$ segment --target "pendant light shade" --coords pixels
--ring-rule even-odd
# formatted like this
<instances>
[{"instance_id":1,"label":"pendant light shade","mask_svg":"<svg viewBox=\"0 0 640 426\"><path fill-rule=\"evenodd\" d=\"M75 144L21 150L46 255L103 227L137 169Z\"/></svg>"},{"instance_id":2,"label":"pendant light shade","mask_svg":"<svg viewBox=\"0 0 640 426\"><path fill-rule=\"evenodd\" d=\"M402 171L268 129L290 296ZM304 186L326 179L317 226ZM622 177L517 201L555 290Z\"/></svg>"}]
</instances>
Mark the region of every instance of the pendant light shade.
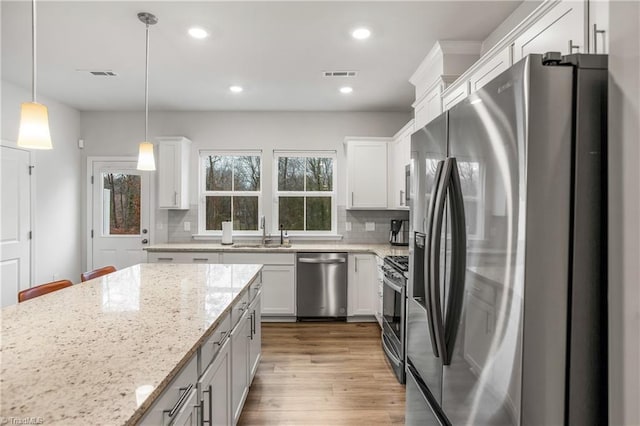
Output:
<instances>
[{"instance_id":1,"label":"pendant light shade","mask_svg":"<svg viewBox=\"0 0 640 426\"><path fill-rule=\"evenodd\" d=\"M21 104L20 126L17 144L19 147L31 149L40 149L45 150L53 148L49 129L48 112L47 107L41 104L34 102L26 102Z\"/></svg>"},{"instance_id":2,"label":"pendant light shade","mask_svg":"<svg viewBox=\"0 0 640 426\"><path fill-rule=\"evenodd\" d=\"M50 134L47 107L36 102L36 9L35 0L32 0L32 102L28 102L22 103L21 107L20 122L17 146L22 148L47 150L53 148Z\"/></svg>"},{"instance_id":3,"label":"pendant light shade","mask_svg":"<svg viewBox=\"0 0 640 426\"><path fill-rule=\"evenodd\" d=\"M146 50L145 73L145 137L144 142L140 143L139 148L137 170L156 171L153 148L153 144L148 141L148 91L149 69L149 26L157 23L158 19L153 14L146 12L142 12L137 15L139 20L146 25Z\"/></svg>"},{"instance_id":4,"label":"pendant light shade","mask_svg":"<svg viewBox=\"0 0 640 426\"><path fill-rule=\"evenodd\" d=\"M139 146L139 151L137 167L138 170L152 171L156 170L155 163L153 145L151 142L142 142Z\"/></svg>"}]
</instances>

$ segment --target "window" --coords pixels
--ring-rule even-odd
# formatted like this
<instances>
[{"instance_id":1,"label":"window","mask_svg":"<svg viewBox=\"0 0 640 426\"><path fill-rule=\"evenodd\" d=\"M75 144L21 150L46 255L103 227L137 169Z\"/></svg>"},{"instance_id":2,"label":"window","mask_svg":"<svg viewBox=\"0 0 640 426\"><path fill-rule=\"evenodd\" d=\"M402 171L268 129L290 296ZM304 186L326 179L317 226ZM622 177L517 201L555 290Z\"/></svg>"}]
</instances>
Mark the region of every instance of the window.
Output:
<instances>
[{"instance_id":1,"label":"window","mask_svg":"<svg viewBox=\"0 0 640 426\"><path fill-rule=\"evenodd\" d=\"M232 221L234 234L248 234L257 233L261 208L261 153L256 151L248 152L204 152L200 152L200 201L199 216L200 232L204 234L221 234L223 221Z\"/></svg>"},{"instance_id":2,"label":"window","mask_svg":"<svg viewBox=\"0 0 640 426\"><path fill-rule=\"evenodd\" d=\"M281 225L287 230L294 234L298 233L335 234L337 226L336 210L336 152L275 152L275 176L274 181L276 202L275 209L275 230Z\"/></svg>"}]
</instances>

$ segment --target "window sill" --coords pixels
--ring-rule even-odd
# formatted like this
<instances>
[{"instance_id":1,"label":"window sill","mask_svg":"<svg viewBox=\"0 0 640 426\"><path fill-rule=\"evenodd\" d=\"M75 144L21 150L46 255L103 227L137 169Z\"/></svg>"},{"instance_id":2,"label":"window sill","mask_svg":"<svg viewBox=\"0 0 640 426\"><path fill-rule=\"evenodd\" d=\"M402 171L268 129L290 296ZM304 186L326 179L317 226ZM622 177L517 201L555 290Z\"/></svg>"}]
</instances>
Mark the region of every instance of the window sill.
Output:
<instances>
[{"instance_id":1,"label":"window sill","mask_svg":"<svg viewBox=\"0 0 640 426\"><path fill-rule=\"evenodd\" d=\"M338 241L343 239L343 236L338 234L315 234L293 235L290 234L288 238L292 241L316 241L320 240L325 241ZM191 236L195 240L199 240L220 241L222 237L221 235L204 234L195 234ZM263 239L261 234L259 235L233 235L232 237L234 241L254 241ZM266 236L272 240L279 239L279 233Z\"/></svg>"}]
</instances>

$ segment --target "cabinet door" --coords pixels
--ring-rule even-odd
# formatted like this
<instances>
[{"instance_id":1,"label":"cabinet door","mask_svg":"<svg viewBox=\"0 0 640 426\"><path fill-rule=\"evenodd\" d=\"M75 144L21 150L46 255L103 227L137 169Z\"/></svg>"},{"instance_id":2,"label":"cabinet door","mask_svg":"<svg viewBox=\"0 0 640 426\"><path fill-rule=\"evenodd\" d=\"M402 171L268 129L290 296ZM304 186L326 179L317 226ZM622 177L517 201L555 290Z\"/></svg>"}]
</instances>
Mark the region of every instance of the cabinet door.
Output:
<instances>
[{"instance_id":1,"label":"cabinet door","mask_svg":"<svg viewBox=\"0 0 640 426\"><path fill-rule=\"evenodd\" d=\"M589 25L588 29L589 35L589 53L605 54L609 54L609 0L588 0L589 14Z\"/></svg>"},{"instance_id":2,"label":"cabinet door","mask_svg":"<svg viewBox=\"0 0 640 426\"><path fill-rule=\"evenodd\" d=\"M415 129L419 129L423 127L427 124L434 118L438 116L442 113L442 96L443 84L437 84L416 106L414 111L415 123Z\"/></svg>"},{"instance_id":3,"label":"cabinet door","mask_svg":"<svg viewBox=\"0 0 640 426\"><path fill-rule=\"evenodd\" d=\"M259 291L250 307L249 311L251 316L252 322L251 326L252 328L251 336L249 344L249 383L251 383L257 371L260 362L261 354L261 293Z\"/></svg>"},{"instance_id":4,"label":"cabinet door","mask_svg":"<svg viewBox=\"0 0 640 426\"><path fill-rule=\"evenodd\" d=\"M459 102L463 100L469 94L469 90L468 81L466 81L461 84L443 93L443 109L444 111L448 110Z\"/></svg>"},{"instance_id":5,"label":"cabinet door","mask_svg":"<svg viewBox=\"0 0 640 426\"><path fill-rule=\"evenodd\" d=\"M198 396L197 390L194 388L190 393L190 395L185 402L182 408L176 415L174 419L170 424L173 426L199 426L200 424L198 420L198 417L200 409L197 396Z\"/></svg>"},{"instance_id":6,"label":"cabinet door","mask_svg":"<svg viewBox=\"0 0 640 426\"><path fill-rule=\"evenodd\" d=\"M470 92L472 93L478 90L491 80L511 66L511 46L509 46L488 61L474 72L470 79Z\"/></svg>"},{"instance_id":7,"label":"cabinet door","mask_svg":"<svg viewBox=\"0 0 640 426\"><path fill-rule=\"evenodd\" d=\"M402 132L397 138L393 145L393 161L389 175L391 179L389 183L390 191L388 204L390 208L408 209L407 201L407 197L405 185L405 167L410 163L411 137L413 130L413 122L410 122L408 127L405 127Z\"/></svg>"},{"instance_id":8,"label":"cabinet door","mask_svg":"<svg viewBox=\"0 0 640 426\"><path fill-rule=\"evenodd\" d=\"M230 341L228 338L223 345L210 366L206 369L201 381L203 423L218 426L227 425L232 425L231 408L231 369L230 346Z\"/></svg>"},{"instance_id":9,"label":"cabinet door","mask_svg":"<svg viewBox=\"0 0 640 426\"><path fill-rule=\"evenodd\" d=\"M587 52L585 32L585 1L561 1L514 41L514 63L529 54L542 54L552 51L557 51L563 54Z\"/></svg>"},{"instance_id":10,"label":"cabinet door","mask_svg":"<svg viewBox=\"0 0 640 426\"><path fill-rule=\"evenodd\" d=\"M387 209L387 149L388 141L348 141L347 167L348 169L347 208L362 209Z\"/></svg>"},{"instance_id":11,"label":"cabinet door","mask_svg":"<svg viewBox=\"0 0 640 426\"><path fill-rule=\"evenodd\" d=\"M263 285L262 290L263 300L261 313L266 316L270 315L279 316L295 316L296 312L295 285L295 275L294 266L276 266L264 265L262 273Z\"/></svg>"},{"instance_id":12,"label":"cabinet door","mask_svg":"<svg viewBox=\"0 0 640 426\"><path fill-rule=\"evenodd\" d=\"M176 176L179 172L179 159L178 161L180 147L175 142L164 142L158 144L158 186L159 184L158 196L159 208L175 208L178 206L177 199L179 189Z\"/></svg>"},{"instance_id":13,"label":"cabinet door","mask_svg":"<svg viewBox=\"0 0 640 426\"><path fill-rule=\"evenodd\" d=\"M362 315L371 316L375 315L377 298L375 297L377 286L374 255L360 254L349 255L349 271L348 294L348 316L357 316Z\"/></svg>"},{"instance_id":14,"label":"cabinet door","mask_svg":"<svg viewBox=\"0 0 640 426\"><path fill-rule=\"evenodd\" d=\"M244 314L241 318L239 322L231 334L231 339L232 391L232 411L235 425L239 419L248 391L249 380L248 375L249 370L248 365L250 329L250 318L248 314Z\"/></svg>"},{"instance_id":15,"label":"cabinet door","mask_svg":"<svg viewBox=\"0 0 640 426\"><path fill-rule=\"evenodd\" d=\"M211 252L150 252L148 255L148 262L151 263L219 263L219 254Z\"/></svg>"}]
</instances>

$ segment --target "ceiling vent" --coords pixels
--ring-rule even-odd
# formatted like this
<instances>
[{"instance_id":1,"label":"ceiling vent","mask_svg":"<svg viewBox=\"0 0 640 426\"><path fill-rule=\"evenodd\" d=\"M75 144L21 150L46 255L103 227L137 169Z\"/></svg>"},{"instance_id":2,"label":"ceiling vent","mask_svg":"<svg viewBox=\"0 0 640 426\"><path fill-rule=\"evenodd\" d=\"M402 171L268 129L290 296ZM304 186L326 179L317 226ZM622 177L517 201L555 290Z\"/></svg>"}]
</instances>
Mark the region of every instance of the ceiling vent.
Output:
<instances>
[{"instance_id":1,"label":"ceiling vent","mask_svg":"<svg viewBox=\"0 0 640 426\"><path fill-rule=\"evenodd\" d=\"M357 77L358 73L357 71L323 71L323 76L326 77Z\"/></svg>"}]
</instances>

